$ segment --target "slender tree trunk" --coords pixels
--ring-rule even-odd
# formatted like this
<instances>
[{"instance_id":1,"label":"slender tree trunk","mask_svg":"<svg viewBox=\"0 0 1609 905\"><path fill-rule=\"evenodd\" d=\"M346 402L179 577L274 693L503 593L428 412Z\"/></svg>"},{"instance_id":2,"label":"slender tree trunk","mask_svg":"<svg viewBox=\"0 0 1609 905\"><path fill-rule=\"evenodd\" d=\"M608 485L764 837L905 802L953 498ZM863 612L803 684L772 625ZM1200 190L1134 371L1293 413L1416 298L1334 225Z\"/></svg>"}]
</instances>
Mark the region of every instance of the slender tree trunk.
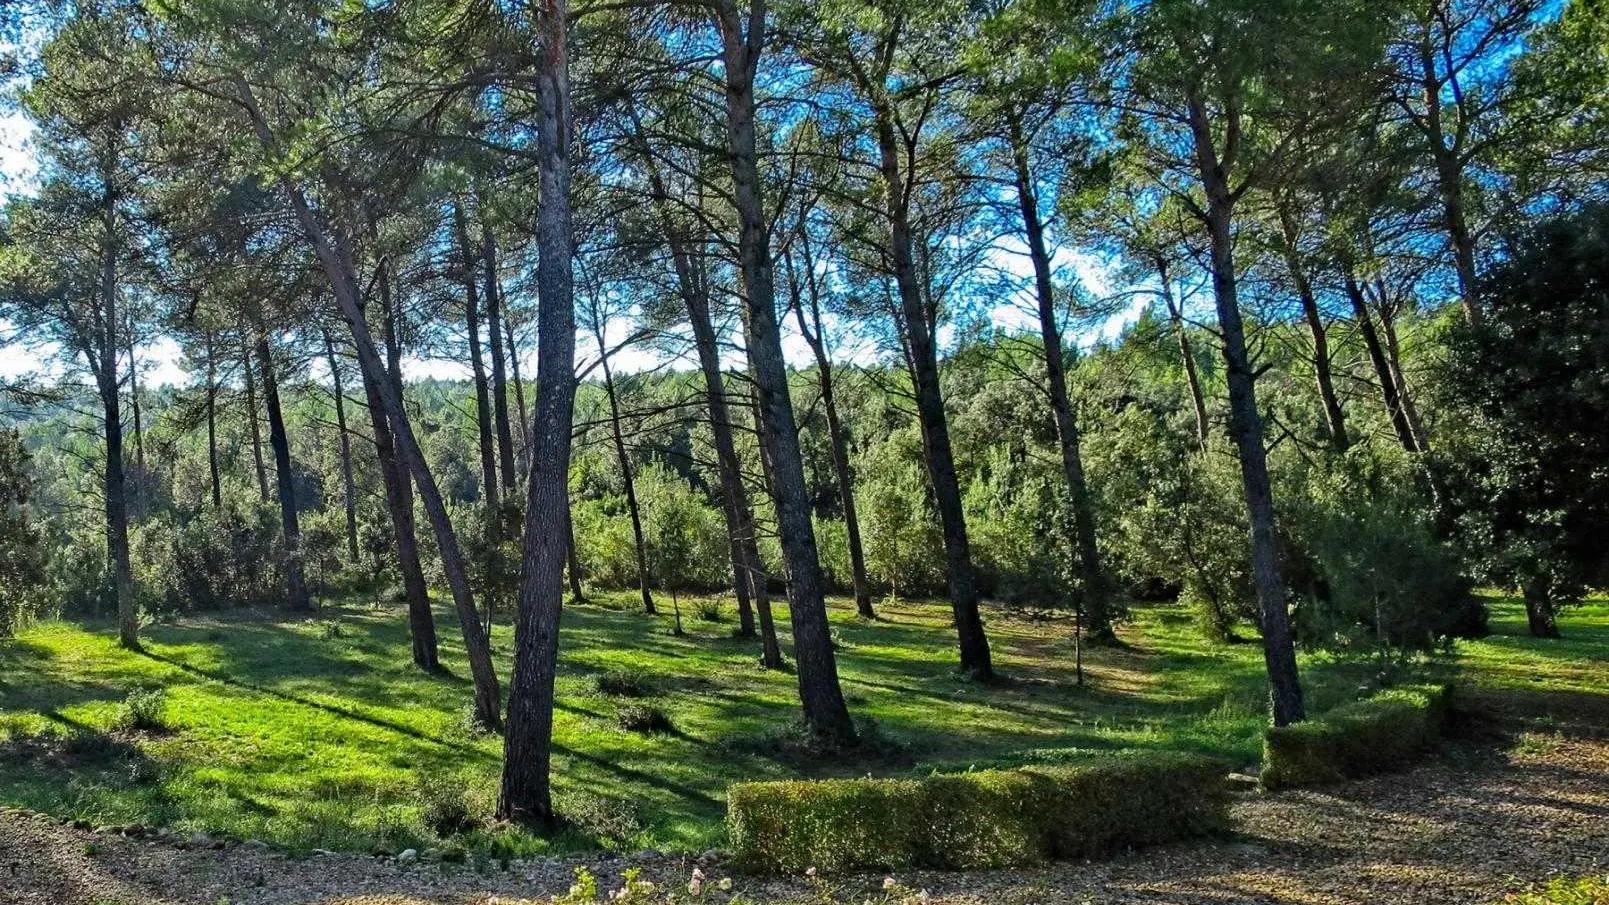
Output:
<instances>
[{"instance_id":1,"label":"slender tree trunk","mask_svg":"<svg viewBox=\"0 0 1609 905\"><path fill-rule=\"evenodd\" d=\"M538 216L538 394L523 538L524 556L508 731L505 737L505 762L497 813L499 818L546 827L555 825L550 786L551 735L569 509L568 484L574 409L574 330L569 140L570 114L567 52L567 0L543 0L536 80L539 103L538 129L540 210Z\"/></svg>"},{"instance_id":2,"label":"slender tree trunk","mask_svg":"<svg viewBox=\"0 0 1609 905\"><path fill-rule=\"evenodd\" d=\"M509 413L503 335L502 293L498 276L495 239L487 226L483 225L482 243L484 250L486 273L485 292L487 329L491 369L490 370L493 420L503 489L506 495L513 493L516 486L515 462Z\"/></svg>"},{"instance_id":3,"label":"slender tree trunk","mask_svg":"<svg viewBox=\"0 0 1609 905\"><path fill-rule=\"evenodd\" d=\"M1344 278L1345 292L1351 304L1360 335L1377 377L1383 401L1399 443L1405 451L1412 453L1421 451L1403 409L1394 375L1377 331L1366 296L1349 267Z\"/></svg>"},{"instance_id":4,"label":"slender tree trunk","mask_svg":"<svg viewBox=\"0 0 1609 905\"><path fill-rule=\"evenodd\" d=\"M1170 323L1175 333L1192 400L1196 424L1197 443L1204 448L1210 435L1210 421L1202 384L1180 304L1173 291L1169 265L1165 259L1158 257L1154 263L1160 280L1164 302L1169 314Z\"/></svg>"},{"instance_id":5,"label":"slender tree trunk","mask_svg":"<svg viewBox=\"0 0 1609 905\"><path fill-rule=\"evenodd\" d=\"M500 304L505 338L518 418L520 437L517 453L519 476L523 476L529 469L529 460L530 430L527 416L526 399L520 369L520 358L512 323Z\"/></svg>"},{"instance_id":6,"label":"slender tree trunk","mask_svg":"<svg viewBox=\"0 0 1609 905\"><path fill-rule=\"evenodd\" d=\"M255 474L257 480L260 501L266 503L269 498L269 493L256 400L255 379L255 369L249 347L243 355L242 362L244 377L245 400L250 431Z\"/></svg>"},{"instance_id":7,"label":"slender tree trunk","mask_svg":"<svg viewBox=\"0 0 1609 905\"><path fill-rule=\"evenodd\" d=\"M641 601L646 614L653 615L656 611L651 591L651 580L647 549L632 467L621 427L621 417L616 389L608 359L608 352L600 329L598 336L599 348L604 357L601 362L607 399L609 405L612 440L621 472L633 535L638 569L638 581Z\"/></svg>"},{"instance_id":8,"label":"slender tree trunk","mask_svg":"<svg viewBox=\"0 0 1609 905\"><path fill-rule=\"evenodd\" d=\"M109 188L103 196L102 217L104 233L101 252L100 297L103 334L93 342L99 347L97 356L92 349L84 350L97 380L102 403L105 446L104 495L106 523L107 553L112 572L119 631L119 643L124 649L139 650L138 623L129 539L129 522L118 375L118 301L117 264L118 254L116 197Z\"/></svg>"},{"instance_id":9,"label":"slender tree trunk","mask_svg":"<svg viewBox=\"0 0 1609 905\"><path fill-rule=\"evenodd\" d=\"M936 317L924 300L914 259L907 191L893 116L881 85L865 85L865 90L872 102L890 234L890 250L902 319L926 464L940 519L946 554L949 591L958 639L961 670L985 680L993 674L990 648L980 614L980 598L941 389L936 346Z\"/></svg>"},{"instance_id":10,"label":"slender tree trunk","mask_svg":"<svg viewBox=\"0 0 1609 905\"><path fill-rule=\"evenodd\" d=\"M277 489L282 521L282 533L285 545L286 585L287 605L292 610L311 610L313 606L305 581L304 562L288 436L286 431L269 341L266 334L260 334L256 343L258 362L260 366L264 400L270 428L270 443L275 457Z\"/></svg>"},{"instance_id":11,"label":"slender tree trunk","mask_svg":"<svg viewBox=\"0 0 1609 905\"><path fill-rule=\"evenodd\" d=\"M1058 432L1064 477L1068 489L1073 519L1074 548L1078 551L1078 568L1081 599L1079 627L1086 639L1099 642L1115 640L1105 577L1098 551L1094 511L1081 457L1080 433L1067 385L1062 334L1058 323L1049 252L1046 243L1026 142L1018 123L1012 122L1017 195L1035 281L1041 339L1044 349L1048 390Z\"/></svg>"},{"instance_id":12,"label":"slender tree trunk","mask_svg":"<svg viewBox=\"0 0 1609 905\"><path fill-rule=\"evenodd\" d=\"M774 278L756 149L754 79L766 32L765 0L753 0L744 13L734 0L717 0L713 16L722 41L727 147L731 160L734 205L739 221L739 262L744 281L748 350L762 415L761 436L775 472L778 525L791 586L790 604L799 690L806 720L815 734L834 741L854 740L856 733L841 692L831 640L818 552L777 317Z\"/></svg>"},{"instance_id":13,"label":"slender tree trunk","mask_svg":"<svg viewBox=\"0 0 1609 905\"><path fill-rule=\"evenodd\" d=\"M209 331L205 336L206 378L206 412L209 473L213 508L220 511L222 507L221 475L217 439L216 421L217 375L213 334Z\"/></svg>"},{"instance_id":14,"label":"slender tree trunk","mask_svg":"<svg viewBox=\"0 0 1609 905\"><path fill-rule=\"evenodd\" d=\"M1453 252L1462 305L1468 322L1476 326L1482 320L1476 296L1476 242L1468 223L1461 147L1447 145L1444 131L1443 84L1439 78L1435 51L1428 37L1419 44L1423 79L1423 100L1425 104L1425 129L1442 204L1442 220Z\"/></svg>"},{"instance_id":15,"label":"slender tree trunk","mask_svg":"<svg viewBox=\"0 0 1609 905\"><path fill-rule=\"evenodd\" d=\"M485 632L481 632L462 551L441 494L408 421L400 386L400 373L387 375L363 310L355 264L342 232L328 230L297 183L286 177L282 181L298 220L330 284L337 302L350 327L361 370L379 385L381 402L394 431L393 440L400 459L416 483L437 540L445 576L452 591L475 686L476 715L490 729L501 726L501 695ZM278 145L244 77L234 78L238 98L252 118L258 137L265 148L273 153Z\"/></svg>"},{"instance_id":16,"label":"slender tree trunk","mask_svg":"<svg viewBox=\"0 0 1609 905\"><path fill-rule=\"evenodd\" d=\"M125 335L125 340L130 372L129 393L135 449L136 479L132 494L135 519L144 518L147 502L144 498L145 488L148 483L145 450L143 440L143 422L138 373L138 365L133 338L134 331L131 323Z\"/></svg>"},{"instance_id":17,"label":"slender tree trunk","mask_svg":"<svg viewBox=\"0 0 1609 905\"><path fill-rule=\"evenodd\" d=\"M338 430L338 446L341 470L347 542L350 563L356 565L360 558L357 528L355 490L350 441L345 412L345 399L341 373L331 337L326 329L324 333L326 357L331 372L333 385L333 398Z\"/></svg>"},{"instance_id":18,"label":"slender tree trunk","mask_svg":"<svg viewBox=\"0 0 1609 905\"><path fill-rule=\"evenodd\" d=\"M1248 353L1238 298L1237 273L1234 259L1233 212L1236 199L1213 144L1213 134L1205 104L1197 94L1190 98L1190 122L1200 178L1208 201L1206 224L1211 246L1211 275L1222 337L1230 404L1230 432L1240 457L1243 489L1251 528L1251 561L1254 585L1259 604L1265 664L1270 682L1273 721L1279 727L1303 720L1305 713L1290 627L1278 543L1272 487L1268 472L1263 426L1257 400L1254 369Z\"/></svg>"},{"instance_id":19,"label":"slender tree trunk","mask_svg":"<svg viewBox=\"0 0 1609 905\"><path fill-rule=\"evenodd\" d=\"M794 271L791 255L786 256L789 273L792 305L801 334L811 349L817 365L818 383L828 428L835 476L843 509L853 588L858 615L866 619L877 618L873 606L855 500L853 471L849 456L847 433L842 424L837 404L831 360L826 348L820 309L819 293L813 271L814 259L807 230L801 229L799 238L804 255L804 277L805 293L800 292L798 275ZM807 299L811 310L810 324L805 319L804 306Z\"/></svg>"},{"instance_id":20,"label":"slender tree trunk","mask_svg":"<svg viewBox=\"0 0 1609 905\"><path fill-rule=\"evenodd\" d=\"M1278 213L1281 226L1281 252L1298 297L1313 343L1313 363L1316 382L1325 416L1326 429L1332 448L1337 452L1345 452L1351 445L1341 405L1334 386L1327 330L1314 291L1299 253L1297 225L1289 208L1282 202Z\"/></svg>"},{"instance_id":21,"label":"slender tree trunk","mask_svg":"<svg viewBox=\"0 0 1609 905\"><path fill-rule=\"evenodd\" d=\"M406 470L397 456L390 424L377 380L370 374L360 369L388 509L392 523L399 572L408 606L413 659L418 668L434 673L440 669L437 631L419 553L412 487ZM387 339L387 355L399 354L392 308L388 270L383 263L379 281Z\"/></svg>"},{"instance_id":22,"label":"slender tree trunk","mask_svg":"<svg viewBox=\"0 0 1609 905\"><path fill-rule=\"evenodd\" d=\"M1430 448L1428 436L1422 424L1402 367L1400 348L1395 327L1395 317L1385 305L1382 296L1381 313L1381 324L1385 340L1386 357L1390 368L1390 375L1405 418L1419 450L1428 452Z\"/></svg>"},{"instance_id":23,"label":"slender tree trunk","mask_svg":"<svg viewBox=\"0 0 1609 905\"><path fill-rule=\"evenodd\" d=\"M769 576L757 551L758 525L750 511L746 539L745 555L751 564L751 574L762 644L762 665L768 669L783 669L786 665L776 633L770 601ZM762 441L758 452L761 469L761 495L775 506L777 497L773 466L770 451ZM750 396L749 407L755 433L760 436L764 419L758 394ZM791 609L795 604L792 599L793 588L790 581L786 586ZM751 355L751 373L754 368Z\"/></svg>"},{"instance_id":24,"label":"slender tree trunk","mask_svg":"<svg viewBox=\"0 0 1609 905\"><path fill-rule=\"evenodd\" d=\"M492 409L481 339L479 292L475 275L477 269L474 263L479 259L470 244L462 208L455 206L454 215L462 267L461 277L465 294L465 324L476 402L477 438L481 469L482 491L488 514L488 526L493 521L498 507L500 485L496 466L492 422Z\"/></svg>"},{"instance_id":25,"label":"slender tree trunk","mask_svg":"<svg viewBox=\"0 0 1609 905\"><path fill-rule=\"evenodd\" d=\"M1523 589L1523 596L1527 614L1529 631L1534 637L1552 639L1560 638L1556 620L1556 609L1548 579L1539 578L1527 583Z\"/></svg>"},{"instance_id":26,"label":"slender tree trunk","mask_svg":"<svg viewBox=\"0 0 1609 905\"><path fill-rule=\"evenodd\" d=\"M565 527L566 535L566 572L570 586L572 603L582 603L585 599L582 582L583 575L579 559L577 555L572 512L571 507L566 505L566 523Z\"/></svg>"}]
</instances>

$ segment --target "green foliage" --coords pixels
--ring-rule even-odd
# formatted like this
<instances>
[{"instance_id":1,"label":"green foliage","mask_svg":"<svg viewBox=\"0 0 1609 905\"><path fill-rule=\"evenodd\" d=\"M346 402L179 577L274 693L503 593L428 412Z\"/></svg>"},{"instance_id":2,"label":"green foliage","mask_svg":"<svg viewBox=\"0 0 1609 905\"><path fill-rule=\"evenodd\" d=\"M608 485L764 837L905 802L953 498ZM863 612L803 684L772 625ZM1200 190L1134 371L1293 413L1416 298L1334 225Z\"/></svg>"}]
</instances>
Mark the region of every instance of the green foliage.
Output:
<instances>
[{"instance_id":1,"label":"green foliage","mask_svg":"<svg viewBox=\"0 0 1609 905\"><path fill-rule=\"evenodd\" d=\"M1228 824L1222 762L1198 755L1138 753L1080 764L931 776L918 780L845 780L741 784L728 791L728 827L736 858L749 867L784 872L814 868L825 871L916 866L945 869L980 869L1037 863L1051 857L1093 857L1121 849L1221 831Z\"/></svg>"},{"instance_id":2,"label":"green foliage","mask_svg":"<svg viewBox=\"0 0 1609 905\"><path fill-rule=\"evenodd\" d=\"M168 700L166 690L157 687L132 690L120 706L113 722L113 729L125 732L144 732L161 733L170 731L171 727L167 719Z\"/></svg>"},{"instance_id":3,"label":"green foliage","mask_svg":"<svg viewBox=\"0 0 1609 905\"><path fill-rule=\"evenodd\" d=\"M1448 713L1450 692L1446 686L1412 686L1384 691L1366 700L1343 705L1315 718L1285 727L1270 727L1265 734L1262 786L1269 789L1327 784L1345 779L1402 769L1438 744Z\"/></svg>"},{"instance_id":4,"label":"green foliage","mask_svg":"<svg viewBox=\"0 0 1609 905\"><path fill-rule=\"evenodd\" d=\"M209 507L193 514L166 513L142 524L132 533L131 546L142 609L153 613L174 613L248 606L266 606L278 601L283 592L276 564L281 561L282 538L279 531L277 505L257 502L235 502L218 511Z\"/></svg>"},{"instance_id":5,"label":"green foliage","mask_svg":"<svg viewBox=\"0 0 1609 905\"><path fill-rule=\"evenodd\" d=\"M642 668L625 668L613 668L600 673L595 677L595 686L600 693L611 696L637 698L657 696L663 693L660 681Z\"/></svg>"},{"instance_id":6,"label":"green foliage","mask_svg":"<svg viewBox=\"0 0 1609 905\"><path fill-rule=\"evenodd\" d=\"M9 637L19 625L35 614L42 604L40 589L45 573L47 557L31 506L35 492L30 467L30 458L16 429L0 429L0 638Z\"/></svg>"},{"instance_id":7,"label":"green foliage","mask_svg":"<svg viewBox=\"0 0 1609 905\"><path fill-rule=\"evenodd\" d=\"M1545 886L1522 893L1505 897L1503 905L1609 905L1609 877L1590 876L1577 878L1558 877L1548 882Z\"/></svg>"},{"instance_id":8,"label":"green foliage","mask_svg":"<svg viewBox=\"0 0 1609 905\"><path fill-rule=\"evenodd\" d=\"M638 703L626 703L619 707L616 718L618 724L624 730L641 734L674 733L675 727L670 718L662 708L653 705Z\"/></svg>"}]
</instances>

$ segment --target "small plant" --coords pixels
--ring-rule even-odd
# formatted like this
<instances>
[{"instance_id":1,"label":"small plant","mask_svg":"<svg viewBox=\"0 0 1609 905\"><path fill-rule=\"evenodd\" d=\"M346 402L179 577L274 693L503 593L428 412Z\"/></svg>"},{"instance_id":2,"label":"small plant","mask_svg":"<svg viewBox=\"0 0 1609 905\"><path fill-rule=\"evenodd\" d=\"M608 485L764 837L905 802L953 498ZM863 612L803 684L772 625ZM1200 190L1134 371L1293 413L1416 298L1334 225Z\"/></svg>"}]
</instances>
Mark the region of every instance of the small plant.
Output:
<instances>
[{"instance_id":1,"label":"small plant","mask_svg":"<svg viewBox=\"0 0 1609 905\"><path fill-rule=\"evenodd\" d=\"M113 729L119 731L160 733L170 731L171 727L165 716L167 702L165 690L158 688L144 688L131 691L120 706L113 723Z\"/></svg>"},{"instance_id":2,"label":"small plant","mask_svg":"<svg viewBox=\"0 0 1609 905\"><path fill-rule=\"evenodd\" d=\"M696 614L700 620L710 623L720 623L726 620L724 608L718 600L706 599L698 602L696 606Z\"/></svg>"},{"instance_id":3,"label":"small plant","mask_svg":"<svg viewBox=\"0 0 1609 905\"><path fill-rule=\"evenodd\" d=\"M605 842L617 844L625 844L642 832L643 827L637 806L629 799L581 793L563 804L561 808L565 819L578 829Z\"/></svg>"},{"instance_id":4,"label":"small plant","mask_svg":"<svg viewBox=\"0 0 1609 905\"><path fill-rule=\"evenodd\" d=\"M1557 878L1545 886L1525 893L1509 896L1503 900L1506 905L1602 905L1609 900L1609 876L1603 877Z\"/></svg>"},{"instance_id":5,"label":"small plant","mask_svg":"<svg viewBox=\"0 0 1609 905\"><path fill-rule=\"evenodd\" d=\"M313 635L320 640L338 640L345 637L345 630L339 621L331 619L313 621Z\"/></svg>"},{"instance_id":6,"label":"small plant","mask_svg":"<svg viewBox=\"0 0 1609 905\"><path fill-rule=\"evenodd\" d=\"M638 698L652 697L661 694L660 684L654 676L644 670L633 668L615 668L597 675L595 682L598 691L602 694L615 697Z\"/></svg>"},{"instance_id":7,"label":"small plant","mask_svg":"<svg viewBox=\"0 0 1609 905\"><path fill-rule=\"evenodd\" d=\"M478 811L471 797L469 785L464 776L453 774L425 774L419 778L420 820L439 837L446 838L468 831L474 827Z\"/></svg>"},{"instance_id":8,"label":"small plant","mask_svg":"<svg viewBox=\"0 0 1609 905\"><path fill-rule=\"evenodd\" d=\"M622 705L617 715L617 721L621 728L627 731L645 734L662 733L673 734L675 730L674 726L667 714L659 708L651 705L637 704Z\"/></svg>"}]
</instances>

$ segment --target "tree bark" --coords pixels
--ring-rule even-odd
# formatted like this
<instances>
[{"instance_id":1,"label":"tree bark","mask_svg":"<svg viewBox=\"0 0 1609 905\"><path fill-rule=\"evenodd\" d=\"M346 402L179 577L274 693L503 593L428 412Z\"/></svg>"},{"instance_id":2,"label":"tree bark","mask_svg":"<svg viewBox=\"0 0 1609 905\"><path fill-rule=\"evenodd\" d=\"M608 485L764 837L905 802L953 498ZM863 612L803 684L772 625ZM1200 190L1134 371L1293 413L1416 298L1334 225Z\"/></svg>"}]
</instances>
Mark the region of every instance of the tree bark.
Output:
<instances>
[{"instance_id":1,"label":"tree bark","mask_svg":"<svg viewBox=\"0 0 1609 905\"><path fill-rule=\"evenodd\" d=\"M503 490L505 495L513 493L516 486L515 462L508 405L508 394L503 337L502 293L498 275L495 239L489 227L483 224L482 233L486 272L484 292L490 362L491 389L493 421Z\"/></svg>"},{"instance_id":2,"label":"tree bark","mask_svg":"<svg viewBox=\"0 0 1609 905\"><path fill-rule=\"evenodd\" d=\"M129 524L118 372L118 303L117 264L118 256L116 196L109 183L103 196L102 219L103 230L100 269L100 302L101 334L91 345L99 345L98 356L88 347L85 351L96 379L102 403L106 461L103 474L107 551L113 577L120 645L125 649L139 650L138 625L129 539Z\"/></svg>"},{"instance_id":3,"label":"tree bark","mask_svg":"<svg viewBox=\"0 0 1609 905\"><path fill-rule=\"evenodd\" d=\"M1552 596L1550 584L1546 578L1537 578L1527 583L1523 589L1523 596L1527 614L1529 631L1534 637L1550 639L1555 639L1560 637L1556 619L1556 606Z\"/></svg>"},{"instance_id":4,"label":"tree bark","mask_svg":"<svg viewBox=\"0 0 1609 905\"><path fill-rule=\"evenodd\" d=\"M633 535L638 569L638 581L641 600L645 614L654 615L656 610L651 591L651 579L647 548L631 462L625 443L621 426L621 416L616 389L608 359L609 354L600 327L597 335L600 351L603 357L601 361L607 400L609 405L612 441L621 472Z\"/></svg>"},{"instance_id":5,"label":"tree bark","mask_svg":"<svg viewBox=\"0 0 1609 905\"><path fill-rule=\"evenodd\" d=\"M242 363L244 374L244 386L247 415L250 431L255 474L258 486L260 501L267 503L269 494L256 401L255 371L249 347L243 354Z\"/></svg>"},{"instance_id":6,"label":"tree bark","mask_svg":"<svg viewBox=\"0 0 1609 905\"><path fill-rule=\"evenodd\" d=\"M399 571L408 607L413 659L418 667L428 672L440 671L437 631L419 553L412 487L406 470L398 458L391 428L377 380L370 374L360 369L388 510L392 524ZM387 354L394 359L400 357L391 298L389 269L383 261L378 277L387 339Z\"/></svg>"},{"instance_id":7,"label":"tree bark","mask_svg":"<svg viewBox=\"0 0 1609 905\"><path fill-rule=\"evenodd\" d=\"M1204 448L1210 435L1210 422L1203 388L1180 303L1173 291L1169 265L1160 255L1154 263L1161 285L1161 290L1172 328L1175 333L1192 400L1196 424L1197 443Z\"/></svg>"},{"instance_id":8,"label":"tree bark","mask_svg":"<svg viewBox=\"0 0 1609 905\"><path fill-rule=\"evenodd\" d=\"M1475 238L1468 224L1465 196L1463 153L1462 142L1457 140L1451 148L1446 143L1442 94L1444 84L1439 77L1435 51L1427 34L1419 48L1425 107L1424 129L1436 175L1437 187L1441 200L1443 222L1453 254L1461 301L1468 323L1478 325L1481 319L1475 292L1477 276Z\"/></svg>"},{"instance_id":9,"label":"tree bark","mask_svg":"<svg viewBox=\"0 0 1609 905\"><path fill-rule=\"evenodd\" d=\"M882 86L867 83L862 86L872 104L890 237L890 255L893 267L927 470L938 510L945 547L949 589L962 670L984 680L993 674L990 648L980 614L980 601L961 493L952 450L940 382L936 345L936 318L925 303L914 261L906 181L890 102Z\"/></svg>"},{"instance_id":10,"label":"tree bark","mask_svg":"<svg viewBox=\"0 0 1609 905\"><path fill-rule=\"evenodd\" d=\"M1270 682L1272 713L1275 726L1285 726L1306 718L1290 627L1276 526L1271 482L1268 474L1263 425L1257 402L1254 370L1248 354L1238 298L1237 272L1234 258L1233 211L1238 196L1230 188L1228 175L1216 149L1206 105L1198 93L1191 93L1189 119L1199 176L1207 198L1206 222L1211 248L1211 273L1223 344L1230 404L1230 434L1238 450L1251 533L1251 558L1254 586L1258 597L1265 664ZM1225 156L1232 160L1239 148L1225 150ZM1225 133L1239 135L1240 129L1232 124Z\"/></svg>"},{"instance_id":11,"label":"tree bark","mask_svg":"<svg viewBox=\"0 0 1609 905\"><path fill-rule=\"evenodd\" d=\"M275 457L277 490L282 522L282 534L285 545L285 561L287 605L293 611L309 611L314 608L305 582L304 561L289 444L280 401L271 347L265 332L257 337L256 346L261 375L264 401L269 423L270 443Z\"/></svg>"},{"instance_id":12,"label":"tree bark","mask_svg":"<svg viewBox=\"0 0 1609 905\"><path fill-rule=\"evenodd\" d=\"M734 206L739 220L739 261L744 283L748 352L761 411L761 436L775 472L778 525L790 581L790 605L799 691L806 721L816 735L837 742L849 742L857 735L842 695L828 624L823 582L777 316L773 269L762 197L756 145L754 79L766 32L765 0L751 0L745 14L734 0L715 0L713 16L721 40L726 108L726 137L732 172Z\"/></svg>"},{"instance_id":13,"label":"tree bark","mask_svg":"<svg viewBox=\"0 0 1609 905\"><path fill-rule=\"evenodd\" d=\"M1402 367L1400 348L1395 327L1395 318L1389 307L1385 305L1383 293L1380 298L1381 325L1385 340L1386 357L1390 368L1390 375L1406 421L1420 451L1428 452L1430 448L1428 436L1422 424Z\"/></svg>"},{"instance_id":14,"label":"tree bark","mask_svg":"<svg viewBox=\"0 0 1609 905\"><path fill-rule=\"evenodd\" d=\"M205 336L206 378L206 407L208 458L212 503L214 510L222 510L221 474L217 440L216 420L217 375L213 334L209 331Z\"/></svg>"},{"instance_id":15,"label":"tree bark","mask_svg":"<svg viewBox=\"0 0 1609 905\"><path fill-rule=\"evenodd\" d=\"M460 276L465 295L465 325L476 403L477 441L480 459L483 500L487 509L488 526L494 521L499 502L500 484L495 460L491 405L486 368L481 341L479 289L476 278L476 263L480 258L471 246L462 208L455 205L454 218L459 246L461 271Z\"/></svg>"},{"instance_id":16,"label":"tree bark","mask_svg":"<svg viewBox=\"0 0 1609 905\"><path fill-rule=\"evenodd\" d=\"M574 316L569 141L571 127L567 56L567 0L542 0L541 31L537 56L539 180L538 249L538 393L523 539L523 567L504 769L496 815L504 819L551 828L555 823L550 784L552 720L569 515L568 482L574 411Z\"/></svg>"},{"instance_id":17,"label":"tree bark","mask_svg":"<svg viewBox=\"0 0 1609 905\"><path fill-rule=\"evenodd\" d=\"M1351 445L1342 409L1333 383L1332 364L1326 327L1310 280L1298 249L1298 230L1293 214L1285 202L1281 200L1277 214L1280 222L1280 251L1297 294L1313 343L1313 363L1316 382L1325 418L1326 430L1332 449L1343 454Z\"/></svg>"},{"instance_id":18,"label":"tree bark","mask_svg":"<svg viewBox=\"0 0 1609 905\"><path fill-rule=\"evenodd\" d=\"M501 696L486 635L481 631L462 551L439 489L407 419L398 373L387 376L362 307L356 267L343 233L327 228L297 183L288 177L281 177L292 208L332 288L337 304L348 322L361 370L378 384L381 402L394 431L394 444L402 463L413 477L435 533L445 575L451 589L474 681L476 715L489 729L501 726ZM234 78L238 97L251 118L264 149L274 152L277 143L244 77Z\"/></svg>"},{"instance_id":19,"label":"tree bark","mask_svg":"<svg viewBox=\"0 0 1609 905\"><path fill-rule=\"evenodd\" d=\"M1405 451L1412 453L1421 451L1402 406L1395 378L1382 344L1365 293L1348 265L1344 278L1344 289L1352 307L1356 323L1377 378L1383 401L1398 441Z\"/></svg>"},{"instance_id":20,"label":"tree bark","mask_svg":"<svg viewBox=\"0 0 1609 905\"><path fill-rule=\"evenodd\" d=\"M507 313L500 304L508 357L518 416L520 438L516 457L519 469L517 477L522 479L529 467L530 428L528 423L525 392L520 370L520 357L511 320L507 317Z\"/></svg>"},{"instance_id":21,"label":"tree bark","mask_svg":"<svg viewBox=\"0 0 1609 905\"><path fill-rule=\"evenodd\" d=\"M804 294L799 291L799 280L793 269L791 255L787 258L793 307L801 334L811 349L816 362L821 399L827 423L835 476L843 508L847 543L852 575L852 585L858 615L866 619L877 618L871 599L871 593L855 501L853 471L849 456L847 433L843 427L837 406L831 360L826 347L820 310L819 293L813 271L814 260L807 231L802 228L799 236L804 257ZM804 310L807 299L811 310L811 323L807 325Z\"/></svg>"},{"instance_id":22,"label":"tree bark","mask_svg":"<svg viewBox=\"0 0 1609 905\"><path fill-rule=\"evenodd\" d=\"M338 430L338 449L340 458L347 543L350 563L356 565L360 558L357 528L355 491L350 440L345 413L345 400L342 379L332 340L326 329L324 335L326 358L331 371L333 386L332 390Z\"/></svg>"},{"instance_id":23,"label":"tree bark","mask_svg":"<svg viewBox=\"0 0 1609 905\"><path fill-rule=\"evenodd\" d=\"M1080 593L1080 626L1089 641L1107 642L1115 639L1109 607L1107 585L1099 555L1093 506L1082 463L1079 428L1067 385L1062 336L1057 319L1051 267L1026 141L1018 122L1012 123L1016 188L1030 259L1034 271L1040 333L1045 356L1047 386L1058 433L1064 478L1067 485L1073 519L1074 548L1077 552Z\"/></svg>"}]
</instances>

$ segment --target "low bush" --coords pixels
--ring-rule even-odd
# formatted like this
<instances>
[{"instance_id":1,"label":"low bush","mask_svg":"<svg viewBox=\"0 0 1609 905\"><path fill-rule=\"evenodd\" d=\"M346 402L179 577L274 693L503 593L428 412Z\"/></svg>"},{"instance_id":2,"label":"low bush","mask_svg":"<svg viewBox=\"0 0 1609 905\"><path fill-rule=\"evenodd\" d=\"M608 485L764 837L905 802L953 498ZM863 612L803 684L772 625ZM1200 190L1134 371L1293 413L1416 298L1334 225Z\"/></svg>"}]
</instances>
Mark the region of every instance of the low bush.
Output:
<instances>
[{"instance_id":1,"label":"low bush","mask_svg":"<svg viewBox=\"0 0 1609 905\"><path fill-rule=\"evenodd\" d=\"M625 704L617 712L617 721L621 728L627 731L644 734L661 733L675 733L675 727L667 714L658 707L640 704Z\"/></svg>"},{"instance_id":2,"label":"low bush","mask_svg":"<svg viewBox=\"0 0 1609 905\"><path fill-rule=\"evenodd\" d=\"M113 729L125 732L139 732L162 733L171 730L166 715L167 700L165 691L159 688L144 688L131 691L120 706L113 722Z\"/></svg>"},{"instance_id":3,"label":"low bush","mask_svg":"<svg viewBox=\"0 0 1609 905\"><path fill-rule=\"evenodd\" d=\"M1265 732L1262 786L1269 789L1320 785L1402 768L1436 745L1447 719L1449 691L1445 686L1407 686L1379 693L1371 698L1338 707L1316 718L1285 727L1271 727Z\"/></svg>"},{"instance_id":4,"label":"low bush","mask_svg":"<svg viewBox=\"0 0 1609 905\"><path fill-rule=\"evenodd\" d=\"M660 684L656 677L641 669L621 669L617 668L598 674L595 679L596 688L602 694L616 697L639 698L656 696L661 693Z\"/></svg>"},{"instance_id":5,"label":"low bush","mask_svg":"<svg viewBox=\"0 0 1609 905\"><path fill-rule=\"evenodd\" d=\"M734 784L728 795L728 827L735 859L750 869L795 872L814 867L821 871L880 868L980 869L1039 863L1052 858L1092 857L1129 847L1218 832L1227 825L1224 766L1211 758L1190 754L1150 753L1101 758L1087 763L934 775L914 780L874 779Z\"/></svg>"}]
</instances>

